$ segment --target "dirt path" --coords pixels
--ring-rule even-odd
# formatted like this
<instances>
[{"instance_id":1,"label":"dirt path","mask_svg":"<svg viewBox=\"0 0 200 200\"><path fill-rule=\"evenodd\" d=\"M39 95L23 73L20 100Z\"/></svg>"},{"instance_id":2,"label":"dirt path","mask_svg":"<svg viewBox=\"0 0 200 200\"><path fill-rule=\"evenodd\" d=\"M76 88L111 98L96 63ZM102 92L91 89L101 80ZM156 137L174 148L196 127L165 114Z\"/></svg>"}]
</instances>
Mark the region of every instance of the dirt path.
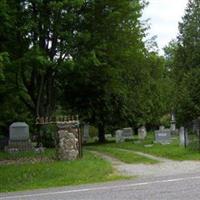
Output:
<instances>
[{"instance_id":1,"label":"dirt path","mask_svg":"<svg viewBox=\"0 0 200 200\"><path fill-rule=\"evenodd\" d=\"M118 159L112 157L105 154L94 151L91 152L95 153L95 154L100 156L104 159L112 163L113 167L120 173L124 175L134 176L145 177L157 177L174 175L178 175L194 173L200 174L200 161L175 161L158 157L147 154L146 153L131 151L139 155L147 157L156 160L160 161L160 163L151 165L149 164L127 164L118 160ZM128 150L123 150L126 151L130 151Z\"/></svg>"},{"instance_id":2,"label":"dirt path","mask_svg":"<svg viewBox=\"0 0 200 200\"><path fill-rule=\"evenodd\" d=\"M112 162L112 164L116 169L116 166L120 165L124 165L125 163L117 159L106 154L91 150L90 151L90 152L98 156L99 156L104 159L110 162L111 164Z\"/></svg>"}]
</instances>

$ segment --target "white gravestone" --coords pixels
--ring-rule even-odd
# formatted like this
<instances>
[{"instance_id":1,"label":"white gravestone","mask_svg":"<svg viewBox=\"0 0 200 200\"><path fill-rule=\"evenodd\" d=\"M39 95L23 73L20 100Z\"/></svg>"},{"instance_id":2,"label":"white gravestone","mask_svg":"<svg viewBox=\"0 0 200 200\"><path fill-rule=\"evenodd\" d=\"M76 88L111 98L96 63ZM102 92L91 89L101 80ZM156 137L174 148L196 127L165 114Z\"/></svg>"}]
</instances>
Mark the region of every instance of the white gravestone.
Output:
<instances>
[{"instance_id":1,"label":"white gravestone","mask_svg":"<svg viewBox=\"0 0 200 200\"><path fill-rule=\"evenodd\" d=\"M147 134L146 128L143 126L139 128L138 131L138 139L143 140L146 138Z\"/></svg>"},{"instance_id":2,"label":"white gravestone","mask_svg":"<svg viewBox=\"0 0 200 200\"><path fill-rule=\"evenodd\" d=\"M124 142L124 140L122 136L122 132L124 131L120 130L117 130L115 133L116 144L117 143Z\"/></svg>"},{"instance_id":3,"label":"white gravestone","mask_svg":"<svg viewBox=\"0 0 200 200\"><path fill-rule=\"evenodd\" d=\"M188 139L188 134L186 130L185 131L184 127L181 127L179 130L180 145L184 146L189 144L187 143L189 142Z\"/></svg>"},{"instance_id":4,"label":"white gravestone","mask_svg":"<svg viewBox=\"0 0 200 200\"><path fill-rule=\"evenodd\" d=\"M176 132L176 123L175 114L173 113L171 117L171 122L170 129L172 133Z\"/></svg>"}]
</instances>

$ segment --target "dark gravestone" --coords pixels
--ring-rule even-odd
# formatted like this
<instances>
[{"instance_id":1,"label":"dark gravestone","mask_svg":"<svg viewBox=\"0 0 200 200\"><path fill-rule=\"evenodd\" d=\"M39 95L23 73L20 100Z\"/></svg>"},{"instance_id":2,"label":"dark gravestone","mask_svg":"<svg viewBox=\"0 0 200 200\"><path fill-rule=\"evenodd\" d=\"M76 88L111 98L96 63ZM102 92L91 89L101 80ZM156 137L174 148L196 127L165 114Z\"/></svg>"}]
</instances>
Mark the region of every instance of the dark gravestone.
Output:
<instances>
[{"instance_id":1,"label":"dark gravestone","mask_svg":"<svg viewBox=\"0 0 200 200\"><path fill-rule=\"evenodd\" d=\"M171 133L170 129L163 129L155 131L155 142L157 143L166 144L170 144L171 140Z\"/></svg>"}]
</instances>

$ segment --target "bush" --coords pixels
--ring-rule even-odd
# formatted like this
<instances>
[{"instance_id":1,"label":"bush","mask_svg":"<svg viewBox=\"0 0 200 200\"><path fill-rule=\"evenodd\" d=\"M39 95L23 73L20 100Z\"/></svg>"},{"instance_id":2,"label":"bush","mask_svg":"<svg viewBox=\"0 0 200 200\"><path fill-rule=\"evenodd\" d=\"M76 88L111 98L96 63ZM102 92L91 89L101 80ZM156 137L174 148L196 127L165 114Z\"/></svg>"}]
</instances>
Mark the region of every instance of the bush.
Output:
<instances>
[{"instance_id":1,"label":"bush","mask_svg":"<svg viewBox=\"0 0 200 200\"><path fill-rule=\"evenodd\" d=\"M55 147L55 136L57 129L55 125L45 125L41 127L41 142L44 147L50 148Z\"/></svg>"},{"instance_id":2,"label":"bush","mask_svg":"<svg viewBox=\"0 0 200 200\"><path fill-rule=\"evenodd\" d=\"M89 134L91 138L96 137L98 137L98 129L96 127L92 126L90 126L89 133Z\"/></svg>"}]
</instances>

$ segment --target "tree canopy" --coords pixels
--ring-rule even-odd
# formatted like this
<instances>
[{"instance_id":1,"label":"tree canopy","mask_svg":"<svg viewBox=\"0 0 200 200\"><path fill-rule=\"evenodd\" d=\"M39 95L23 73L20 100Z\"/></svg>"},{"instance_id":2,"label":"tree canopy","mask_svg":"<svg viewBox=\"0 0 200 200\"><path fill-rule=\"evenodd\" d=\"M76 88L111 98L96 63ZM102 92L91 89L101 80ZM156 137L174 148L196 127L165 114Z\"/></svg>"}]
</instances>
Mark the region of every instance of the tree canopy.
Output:
<instances>
[{"instance_id":1,"label":"tree canopy","mask_svg":"<svg viewBox=\"0 0 200 200\"><path fill-rule=\"evenodd\" d=\"M0 1L0 15L2 22L0 29L0 75L1 79L0 92L1 100L4 110L0 115L2 123L1 128L6 127L10 122L20 119L28 121L32 123L37 116L51 117L61 110L67 113L74 113L79 114L82 121L89 122L99 129L99 142L105 142L105 132L126 126L137 128L145 124L150 127L159 125L161 117L170 111L169 100L166 96L171 93L170 81L164 58L159 56L157 52L150 51L144 41L147 25L141 21L142 12L146 4L143 0L107 0L103 1L97 0L36 0L15 0L11 1L4 0Z\"/></svg>"}]
</instances>

